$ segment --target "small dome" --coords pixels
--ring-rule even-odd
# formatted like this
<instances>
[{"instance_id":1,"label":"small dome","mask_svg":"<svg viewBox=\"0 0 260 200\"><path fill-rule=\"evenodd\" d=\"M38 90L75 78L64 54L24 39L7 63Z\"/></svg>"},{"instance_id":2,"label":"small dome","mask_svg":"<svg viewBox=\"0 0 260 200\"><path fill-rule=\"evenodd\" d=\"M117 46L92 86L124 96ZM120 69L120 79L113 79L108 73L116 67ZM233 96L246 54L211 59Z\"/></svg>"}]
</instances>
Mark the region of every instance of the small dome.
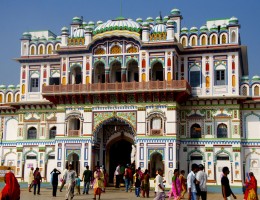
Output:
<instances>
[{"instance_id":1,"label":"small dome","mask_svg":"<svg viewBox=\"0 0 260 200\"><path fill-rule=\"evenodd\" d=\"M143 22L142 25L144 27L149 27L149 23L147 22Z\"/></svg>"},{"instance_id":2,"label":"small dome","mask_svg":"<svg viewBox=\"0 0 260 200\"><path fill-rule=\"evenodd\" d=\"M260 81L260 76L256 75L252 77L252 81L257 82L255 81Z\"/></svg>"},{"instance_id":3,"label":"small dome","mask_svg":"<svg viewBox=\"0 0 260 200\"><path fill-rule=\"evenodd\" d=\"M174 25L174 20L167 20L167 25Z\"/></svg>"},{"instance_id":4,"label":"small dome","mask_svg":"<svg viewBox=\"0 0 260 200\"><path fill-rule=\"evenodd\" d=\"M181 33L188 33L188 28L187 27L183 27L181 30Z\"/></svg>"},{"instance_id":5,"label":"small dome","mask_svg":"<svg viewBox=\"0 0 260 200\"><path fill-rule=\"evenodd\" d=\"M88 26L95 26L95 23L93 21L89 21Z\"/></svg>"},{"instance_id":6,"label":"small dome","mask_svg":"<svg viewBox=\"0 0 260 200\"><path fill-rule=\"evenodd\" d=\"M43 36L41 36L39 40L43 42L47 41L45 40L47 39Z\"/></svg>"},{"instance_id":7,"label":"small dome","mask_svg":"<svg viewBox=\"0 0 260 200\"><path fill-rule=\"evenodd\" d=\"M66 27L64 27L60 30L63 32L68 32L68 28Z\"/></svg>"},{"instance_id":8,"label":"small dome","mask_svg":"<svg viewBox=\"0 0 260 200\"><path fill-rule=\"evenodd\" d=\"M204 25L200 27L200 32L204 33L202 32L208 32L208 29L206 25Z\"/></svg>"},{"instance_id":9,"label":"small dome","mask_svg":"<svg viewBox=\"0 0 260 200\"><path fill-rule=\"evenodd\" d=\"M155 21L154 20L152 17L148 17L146 20L146 21L151 23Z\"/></svg>"},{"instance_id":10,"label":"small dome","mask_svg":"<svg viewBox=\"0 0 260 200\"><path fill-rule=\"evenodd\" d=\"M9 85L7 88L11 90L15 89L17 87L14 85Z\"/></svg>"},{"instance_id":11,"label":"small dome","mask_svg":"<svg viewBox=\"0 0 260 200\"><path fill-rule=\"evenodd\" d=\"M73 24L81 24L82 23L82 19L76 16L76 17L73 18L72 21Z\"/></svg>"},{"instance_id":12,"label":"small dome","mask_svg":"<svg viewBox=\"0 0 260 200\"><path fill-rule=\"evenodd\" d=\"M91 26L86 26L83 28L87 31L91 31L89 32L93 31L93 27Z\"/></svg>"},{"instance_id":13,"label":"small dome","mask_svg":"<svg viewBox=\"0 0 260 200\"><path fill-rule=\"evenodd\" d=\"M83 27L87 26L89 24L87 22L83 21L82 24Z\"/></svg>"},{"instance_id":14,"label":"small dome","mask_svg":"<svg viewBox=\"0 0 260 200\"><path fill-rule=\"evenodd\" d=\"M97 25L99 25L103 24L103 21L99 21L101 20L97 21Z\"/></svg>"},{"instance_id":15,"label":"small dome","mask_svg":"<svg viewBox=\"0 0 260 200\"><path fill-rule=\"evenodd\" d=\"M218 27L214 24L213 24L210 29L210 31L217 31L218 29Z\"/></svg>"},{"instance_id":16,"label":"small dome","mask_svg":"<svg viewBox=\"0 0 260 200\"><path fill-rule=\"evenodd\" d=\"M37 42L39 39L39 37L38 39L35 35L32 39L33 42Z\"/></svg>"},{"instance_id":17,"label":"small dome","mask_svg":"<svg viewBox=\"0 0 260 200\"><path fill-rule=\"evenodd\" d=\"M55 39L55 37L53 36L51 36L47 39L50 41L56 40Z\"/></svg>"},{"instance_id":18,"label":"small dome","mask_svg":"<svg viewBox=\"0 0 260 200\"><path fill-rule=\"evenodd\" d=\"M20 89L20 85L19 83L16 87L16 89Z\"/></svg>"},{"instance_id":19,"label":"small dome","mask_svg":"<svg viewBox=\"0 0 260 200\"><path fill-rule=\"evenodd\" d=\"M180 15L180 10L176 8L175 8L171 10L171 14L176 16Z\"/></svg>"},{"instance_id":20,"label":"small dome","mask_svg":"<svg viewBox=\"0 0 260 200\"><path fill-rule=\"evenodd\" d=\"M57 36L56 39L57 40L61 40L61 36Z\"/></svg>"},{"instance_id":21,"label":"small dome","mask_svg":"<svg viewBox=\"0 0 260 200\"><path fill-rule=\"evenodd\" d=\"M166 32L166 25L162 24L158 24L153 27L151 32L154 33L161 33Z\"/></svg>"},{"instance_id":22,"label":"small dome","mask_svg":"<svg viewBox=\"0 0 260 200\"><path fill-rule=\"evenodd\" d=\"M0 90L5 90L6 89L6 85L0 85Z\"/></svg>"},{"instance_id":23,"label":"small dome","mask_svg":"<svg viewBox=\"0 0 260 200\"><path fill-rule=\"evenodd\" d=\"M233 25L238 24L238 18L237 18L233 16L233 18L232 16L229 20L229 24Z\"/></svg>"},{"instance_id":24,"label":"small dome","mask_svg":"<svg viewBox=\"0 0 260 200\"><path fill-rule=\"evenodd\" d=\"M24 32L22 35L22 38L25 39L31 39L32 35L28 32Z\"/></svg>"},{"instance_id":25,"label":"small dome","mask_svg":"<svg viewBox=\"0 0 260 200\"><path fill-rule=\"evenodd\" d=\"M142 18L138 18L137 17L136 22L141 23L143 22Z\"/></svg>"},{"instance_id":26,"label":"small dome","mask_svg":"<svg viewBox=\"0 0 260 200\"><path fill-rule=\"evenodd\" d=\"M220 31L221 30L224 30L222 31L227 30L227 25L226 24L222 24L221 27Z\"/></svg>"},{"instance_id":27,"label":"small dome","mask_svg":"<svg viewBox=\"0 0 260 200\"><path fill-rule=\"evenodd\" d=\"M80 28L76 29L73 34L72 37L75 38L80 38L84 37L84 30L81 26Z\"/></svg>"},{"instance_id":28,"label":"small dome","mask_svg":"<svg viewBox=\"0 0 260 200\"><path fill-rule=\"evenodd\" d=\"M196 27L191 27L190 32L194 32L192 33L197 32L198 32L198 28Z\"/></svg>"},{"instance_id":29,"label":"small dome","mask_svg":"<svg viewBox=\"0 0 260 200\"><path fill-rule=\"evenodd\" d=\"M169 20L169 16L164 16L163 21L166 22Z\"/></svg>"},{"instance_id":30,"label":"small dome","mask_svg":"<svg viewBox=\"0 0 260 200\"><path fill-rule=\"evenodd\" d=\"M126 30L135 32L139 32L141 29L140 24L132 20L123 18L119 18L115 20L109 20L101 25L97 26L94 30L94 34L102 33L107 31L118 30Z\"/></svg>"}]
</instances>

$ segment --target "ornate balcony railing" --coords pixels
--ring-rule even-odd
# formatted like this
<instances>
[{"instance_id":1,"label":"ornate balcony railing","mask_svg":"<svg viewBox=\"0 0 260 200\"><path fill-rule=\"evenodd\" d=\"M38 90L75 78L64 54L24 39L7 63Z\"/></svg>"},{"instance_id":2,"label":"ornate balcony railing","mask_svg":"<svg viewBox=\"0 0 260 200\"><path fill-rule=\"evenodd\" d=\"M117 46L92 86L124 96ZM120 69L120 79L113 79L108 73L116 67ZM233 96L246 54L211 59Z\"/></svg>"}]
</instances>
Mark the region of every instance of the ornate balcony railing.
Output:
<instances>
[{"instance_id":1,"label":"ornate balcony railing","mask_svg":"<svg viewBox=\"0 0 260 200\"><path fill-rule=\"evenodd\" d=\"M78 137L80 132L79 130L69 130L68 133L68 137Z\"/></svg>"},{"instance_id":2,"label":"ornate balcony railing","mask_svg":"<svg viewBox=\"0 0 260 200\"><path fill-rule=\"evenodd\" d=\"M42 94L47 96L51 95L64 94L89 94L108 93L106 94L113 93L121 93L144 92L171 92L175 91L178 92L185 91L189 94L191 94L191 88L188 82L184 80L173 80L169 81L159 81L137 82L127 82L117 83L119 82L113 83L101 83L85 84L55 85L47 86L43 86L42 90Z\"/></svg>"},{"instance_id":3,"label":"ornate balcony railing","mask_svg":"<svg viewBox=\"0 0 260 200\"><path fill-rule=\"evenodd\" d=\"M162 129L151 129L150 135L155 136L163 135Z\"/></svg>"}]
</instances>

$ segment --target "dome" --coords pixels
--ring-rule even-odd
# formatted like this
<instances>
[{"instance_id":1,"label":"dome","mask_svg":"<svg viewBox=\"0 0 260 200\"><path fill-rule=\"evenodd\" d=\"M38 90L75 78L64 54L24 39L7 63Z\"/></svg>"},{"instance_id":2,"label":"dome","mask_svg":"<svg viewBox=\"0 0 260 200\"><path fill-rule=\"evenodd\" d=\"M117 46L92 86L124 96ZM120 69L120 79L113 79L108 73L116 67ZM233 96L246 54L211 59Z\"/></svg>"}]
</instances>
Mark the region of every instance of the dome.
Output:
<instances>
[{"instance_id":1,"label":"dome","mask_svg":"<svg viewBox=\"0 0 260 200\"><path fill-rule=\"evenodd\" d=\"M113 20L109 20L105 23L101 25L100 25L94 29L94 34L96 34L108 31L117 30L127 30L135 32L139 32L141 29L140 25L136 22L132 20L128 19L120 18L121 19Z\"/></svg>"},{"instance_id":2,"label":"dome","mask_svg":"<svg viewBox=\"0 0 260 200\"><path fill-rule=\"evenodd\" d=\"M76 16L76 17L73 18L72 21L73 24L81 24L82 23L82 19Z\"/></svg>"},{"instance_id":3,"label":"dome","mask_svg":"<svg viewBox=\"0 0 260 200\"><path fill-rule=\"evenodd\" d=\"M0 90L5 90L6 89L6 85L0 85Z\"/></svg>"},{"instance_id":4,"label":"dome","mask_svg":"<svg viewBox=\"0 0 260 200\"><path fill-rule=\"evenodd\" d=\"M174 25L174 20L167 20L167 25Z\"/></svg>"},{"instance_id":5,"label":"dome","mask_svg":"<svg viewBox=\"0 0 260 200\"><path fill-rule=\"evenodd\" d=\"M194 32L192 33L197 32L198 32L198 28L196 27L191 27L190 32Z\"/></svg>"},{"instance_id":6,"label":"dome","mask_svg":"<svg viewBox=\"0 0 260 200\"><path fill-rule=\"evenodd\" d=\"M234 25L234 24L238 24L238 18L234 17L231 17L229 20L229 24Z\"/></svg>"},{"instance_id":7,"label":"dome","mask_svg":"<svg viewBox=\"0 0 260 200\"><path fill-rule=\"evenodd\" d=\"M17 87L14 85L9 85L7 88L11 90L15 89Z\"/></svg>"},{"instance_id":8,"label":"dome","mask_svg":"<svg viewBox=\"0 0 260 200\"><path fill-rule=\"evenodd\" d=\"M136 22L141 23L143 22L142 18L138 18L137 17Z\"/></svg>"},{"instance_id":9,"label":"dome","mask_svg":"<svg viewBox=\"0 0 260 200\"><path fill-rule=\"evenodd\" d=\"M200 27L200 32L207 32L208 30L207 26L205 25L204 25Z\"/></svg>"},{"instance_id":10,"label":"dome","mask_svg":"<svg viewBox=\"0 0 260 200\"><path fill-rule=\"evenodd\" d=\"M55 37L54 36L51 36L47 39L51 41L55 40Z\"/></svg>"},{"instance_id":11,"label":"dome","mask_svg":"<svg viewBox=\"0 0 260 200\"><path fill-rule=\"evenodd\" d=\"M82 24L83 27L87 26L89 24L87 22L83 21Z\"/></svg>"},{"instance_id":12,"label":"dome","mask_svg":"<svg viewBox=\"0 0 260 200\"><path fill-rule=\"evenodd\" d=\"M57 40L61 40L61 36L57 36L56 39Z\"/></svg>"},{"instance_id":13,"label":"dome","mask_svg":"<svg viewBox=\"0 0 260 200\"><path fill-rule=\"evenodd\" d=\"M81 26L80 28L76 29L73 34L72 37L75 38L80 38L84 37L84 30Z\"/></svg>"},{"instance_id":14,"label":"dome","mask_svg":"<svg viewBox=\"0 0 260 200\"><path fill-rule=\"evenodd\" d=\"M163 21L166 22L169 20L169 16L164 16Z\"/></svg>"},{"instance_id":15,"label":"dome","mask_svg":"<svg viewBox=\"0 0 260 200\"><path fill-rule=\"evenodd\" d=\"M86 26L83 28L87 31L93 32L91 31L93 31L93 27L91 26Z\"/></svg>"},{"instance_id":16,"label":"dome","mask_svg":"<svg viewBox=\"0 0 260 200\"><path fill-rule=\"evenodd\" d=\"M171 10L171 14L176 16L180 15L180 10L176 8L175 8Z\"/></svg>"},{"instance_id":17,"label":"dome","mask_svg":"<svg viewBox=\"0 0 260 200\"><path fill-rule=\"evenodd\" d=\"M16 89L20 89L20 85L19 83L16 87Z\"/></svg>"},{"instance_id":18,"label":"dome","mask_svg":"<svg viewBox=\"0 0 260 200\"><path fill-rule=\"evenodd\" d=\"M33 42L37 42L39 39L39 37L38 39L35 35L32 39Z\"/></svg>"},{"instance_id":19,"label":"dome","mask_svg":"<svg viewBox=\"0 0 260 200\"><path fill-rule=\"evenodd\" d=\"M226 24L222 24L221 27L220 31L221 30L227 30L227 25Z\"/></svg>"},{"instance_id":20,"label":"dome","mask_svg":"<svg viewBox=\"0 0 260 200\"><path fill-rule=\"evenodd\" d=\"M214 24L213 24L210 29L210 31L217 31L218 29L216 25Z\"/></svg>"},{"instance_id":21,"label":"dome","mask_svg":"<svg viewBox=\"0 0 260 200\"><path fill-rule=\"evenodd\" d=\"M159 33L166 32L166 25L162 24L158 24L153 27L151 32L154 33Z\"/></svg>"},{"instance_id":22,"label":"dome","mask_svg":"<svg viewBox=\"0 0 260 200\"><path fill-rule=\"evenodd\" d=\"M155 21L154 20L152 17L148 17L146 20L146 21L151 23Z\"/></svg>"},{"instance_id":23,"label":"dome","mask_svg":"<svg viewBox=\"0 0 260 200\"><path fill-rule=\"evenodd\" d=\"M149 27L149 23L147 22L143 22L142 25L144 27Z\"/></svg>"},{"instance_id":24,"label":"dome","mask_svg":"<svg viewBox=\"0 0 260 200\"><path fill-rule=\"evenodd\" d=\"M41 36L39 40L43 42L47 41L45 40L47 39L43 36Z\"/></svg>"},{"instance_id":25,"label":"dome","mask_svg":"<svg viewBox=\"0 0 260 200\"><path fill-rule=\"evenodd\" d=\"M95 26L95 23L93 21L89 21L88 26Z\"/></svg>"},{"instance_id":26,"label":"dome","mask_svg":"<svg viewBox=\"0 0 260 200\"><path fill-rule=\"evenodd\" d=\"M68 28L66 27L64 27L60 30L63 32L68 32Z\"/></svg>"},{"instance_id":27,"label":"dome","mask_svg":"<svg viewBox=\"0 0 260 200\"><path fill-rule=\"evenodd\" d=\"M31 39L32 35L28 32L24 32L22 35L22 38L25 39Z\"/></svg>"},{"instance_id":28,"label":"dome","mask_svg":"<svg viewBox=\"0 0 260 200\"><path fill-rule=\"evenodd\" d=\"M184 27L181 29L181 33L188 33L188 28Z\"/></svg>"},{"instance_id":29,"label":"dome","mask_svg":"<svg viewBox=\"0 0 260 200\"><path fill-rule=\"evenodd\" d=\"M103 24L103 21L99 21L101 20L97 21L97 25L99 25Z\"/></svg>"},{"instance_id":30,"label":"dome","mask_svg":"<svg viewBox=\"0 0 260 200\"><path fill-rule=\"evenodd\" d=\"M260 81L260 76L256 75L252 77L252 81L256 82L254 81Z\"/></svg>"}]
</instances>

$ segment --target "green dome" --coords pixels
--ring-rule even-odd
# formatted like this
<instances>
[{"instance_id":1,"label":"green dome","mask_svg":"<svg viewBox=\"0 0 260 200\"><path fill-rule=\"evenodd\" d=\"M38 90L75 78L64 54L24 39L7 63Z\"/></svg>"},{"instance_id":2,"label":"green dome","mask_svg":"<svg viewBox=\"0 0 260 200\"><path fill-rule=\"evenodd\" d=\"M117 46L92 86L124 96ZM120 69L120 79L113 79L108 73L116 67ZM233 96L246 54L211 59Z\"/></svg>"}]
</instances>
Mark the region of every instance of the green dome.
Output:
<instances>
[{"instance_id":1,"label":"green dome","mask_svg":"<svg viewBox=\"0 0 260 200\"><path fill-rule=\"evenodd\" d=\"M39 40L43 42L47 40L46 39L44 36L41 36Z\"/></svg>"},{"instance_id":2,"label":"green dome","mask_svg":"<svg viewBox=\"0 0 260 200\"><path fill-rule=\"evenodd\" d=\"M167 25L174 25L174 20L167 20Z\"/></svg>"},{"instance_id":3,"label":"green dome","mask_svg":"<svg viewBox=\"0 0 260 200\"><path fill-rule=\"evenodd\" d=\"M39 40L35 35L32 39L32 41L37 42Z\"/></svg>"},{"instance_id":4,"label":"green dome","mask_svg":"<svg viewBox=\"0 0 260 200\"><path fill-rule=\"evenodd\" d=\"M218 31L218 27L214 24L213 24L210 29L210 31Z\"/></svg>"},{"instance_id":5,"label":"green dome","mask_svg":"<svg viewBox=\"0 0 260 200\"><path fill-rule=\"evenodd\" d=\"M143 22L142 18L138 18L137 17L136 22L141 23Z\"/></svg>"},{"instance_id":6,"label":"green dome","mask_svg":"<svg viewBox=\"0 0 260 200\"><path fill-rule=\"evenodd\" d=\"M194 33L197 32L198 32L198 28L196 27L191 27L190 32Z\"/></svg>"},{"instance_id":7,"label":"green dome","mask_svg":"<svg viewBox=\"0 0 260 200\"><path fill-rule=\"evenodd\" d=\"M204 25L200 27L200 32L208 32L208 29L206 25Z\"/></svg>"},{"instance_id":8,"label":"green dome","mask_svg":"<svg viewBox=\"0 0 260 200\"><path fill-rule=\"evenodd\" d=\"M146 20L146 21L151 23L155 21L154 20L152 17L148 17Z\"/></svg>"},{"instance_id":9,"label":"green dome","mask_svg":"<svg viewBox=\"0 0 260 200\"><path fill-rule=\"evenodd\" d=\"M93 27L88 25L87 27L86 25L84 29L87 31L93 31Z\"/></svg>"},{"instance_id":10,"label":"green dome","mask_svg":"<svg viewBox=\"0 0 260 200\"><path fill-rule=\"evenodd\" d=\"M56 40L55 39L55 37L53 36L51 36L47 39L50 41Z\"/></svg>"},{"instance_id":11,"label":"green dome","mask_svg":"<svg viewBox=\"0 0 260 200\"><path fill-rule=\"evenodd\" d=\"M231 17L229 20L229 24L234 25L238 24L238 18L234 17Z\"/></svg>"},{"instance_id":12,"label":"green dome","mask_svg":"<svg viewBox=\"0 0 260 200\"><path fill-rule=\"evenodd\" d=\"M14 85L10 85L6 88L13 90L17 87Z\"/></svg>"},{"instance_id":13,"label":"green dome","mask_svg":"<svg viewBox=\"0 0 260 200\"><path fill-rule=\"evenodd\" d=\"M187 27L184 27L181 29L181 33L188 33L189 32Z\"/></svg>"},{"instance_id":14,"label":"green dome","mask_svg":"<svg viewBox=\"0 0 260 200\"><path fill-rule=\"evenodd\" d=\"M144 27L149 27L149 23L147 22L143 22L142 25Z\"/></svg>"},{"instance_id":15,"label":"green dome","mask_svg":"<svg viewBox=\"0 0 260 200\"><path fill-rule=\"evenodd\" d=\"M28 32L24 32L22 35L22 38L25 39L31 39L32 35Z\"/></svg>"},{"instance_id":16,"label":"green dome","mask_svg":"<svg viewBox=\"0 0 260 200\"><path fill-rule=\"evenodd\" d=\"M95 23L93 21L89 21L88 26L93 26L91 27L95 26Z\"/></svg>"},{"instance_id":17,"label":"green dome","mask_svg":"<svg viewBox=\"0 0 260 200\"><path fill-rule=\"evenodd\" d=\"M252 81L256 82L254 81L260 81L260 76L256 75L252 77Z\"/></svg>"},{"instance_id":18,"label":"green dome","mask_svg":"<svg viewBox=\"0 0 260 200\"><path fill-rule=\"evenodd\" d=\"M175 8L171 10L171 14L176 16L180 15L180 10L176 8Z\"/></svg>"},{"instance_id":19,"label":"green dome","mask_svg":"<svg viewBox=\"0 0 260 200\"><path fill-rule=\"evenodd\" d=\"M57 40L61 40L61 36L57 36L56 39Z\"/></svg>"},{"instance_id":20,"label":"green dome","mask_svg":"<svg viewBox=\"0 0 260 200\"><path fill-rule=\"evenodd\" d=\"M169 16L164 16L163 21L166 22L169 20Z\"/></svg>"},{"instance_id":21,"label":"green dome","mask_svg":"<svg viewBox=\"0 0 260 200\"><path fill-rule=\"evenodd\" d=\"M6 89L6 85L0 85L0 90L5 90Z\"/></svg>"},{"instance_id":22,"label":"green dome","mask_svg":"<svg viewBox=\"0 0 260 200\"><path fill-rule=\"evenodd\" d=\"M81 23L82 19L76 16L76 18L75 16L72 20L72 23Z\"/></svg>"},{"instance_id":23,"label":"green dome","mask_svg":"<svg viewBox=\"0 0 260 200\"><path fill-rule=\"evenodd\" d=\"M227 30L227 25L226 24L222 24L221 27L220 31L221 30L222 31Z\"/></svg>"},{"instance_id":24,"label":"green dome","mask_svg":"<svg viewBox=\"0 0 260 200\"><path fill-rule=\"evenodd\" d=\"M87 22L83 21L82 24L83 27L87 26L89 24Z\"/></svg>"},{"instance_id":25,"label":"green dome","mask_svg":"<svg viewBox=\"0 0 260 200\"><path fill-rule=\"evenodd\" d=\"M101 20L97 21L97 25L99 25L103 24L103 21L99 21Z\"/></svg>"},{"instance_id":26,"label":"green dome","mask_svg":"<svg viewBox=\"0 0 260 200\"><path fill-rule=\"evenodd\" d=\"M16 89L20 89L20 85L19 83L16 87Z\"/></svg>"},{"instance_id":27,"label":"green dome","mask_svg":"<svg viewBox=\"0 0 260 200\"><path fill-rule=\"evenodd\" d=\"M63 32L68 32L68 28L66 27L64 27L60 30Z\"/></svg>"}]
</instances>

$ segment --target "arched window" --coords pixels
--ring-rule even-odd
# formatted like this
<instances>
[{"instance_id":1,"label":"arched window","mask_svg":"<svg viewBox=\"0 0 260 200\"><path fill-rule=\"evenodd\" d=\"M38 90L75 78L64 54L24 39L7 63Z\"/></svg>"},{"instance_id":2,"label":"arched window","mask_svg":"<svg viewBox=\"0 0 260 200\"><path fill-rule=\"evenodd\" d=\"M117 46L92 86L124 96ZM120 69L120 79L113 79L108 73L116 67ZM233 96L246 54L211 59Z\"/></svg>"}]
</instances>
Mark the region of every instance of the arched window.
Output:
<instances>
[{"instance_id":1,"label":"arched window","mask_svg":"<svg viewBox=\"0 0 260 200\"><path fill-rule=\"evenodd\" d=\"M189 75L189 80L191 87L200 87L201 85L201 72L200 67L196 66L192 66L194 67L191 67Z\"/></svg>"},{"instance_id":2,"label":"arched window","mask_svg":"<svg viewBox=\"0 0 260 200\"><path fill-rule=\"evenodd\" d=\"M57 44L56 46L56 50L59 50L60 48L60 44Z\"/></svg>"},{"instance_id":3,"label":"arched window","mask_svg":"<svg viewBox=\"0 0 260 200\"><path fill-rule=\"evenodd\" d=\"M120 46L116 45L112 47L110 51L111 54L117 54L121 53L121 49Z\"/></svg>"},{"instance_id":4,"label":"arched window","mask_svg":"<svg viewBox=\"0 0 260 200\"><path fill-rule=\"evenodd\" d=\"M56 136L56 127L52 127L50 130L49 135L49 139L54 139Z\"/></svg>"},{"instance_id":5,"label":"arched window","mask_svg":"<svg viewBox=\"0 0 260 200\"><path fill-rule=\"evenodd\" d=\"M17 94L16 97L16 102L19 102L20 100L20 94Z\"/></svg>"},{"instance_id":6,"label":"arched window","mask_svg":"<svg viewBox=\"0 0 260 200\"><path fill-rule=\"evenodd\" d=\"M218 125L217 130L217 138L227 138L228 134L227 136L227 125L222 123Z\"/></svg>"},{"instance_id":7,"label":"arched window","mask_svg":"<svg viewBox=\"0 0 260 200\"><path fill-rule=\"evenodd\" d=\"M35 47L33 45L31 48L31 52L30 53L31 55L35 55Z\"/></svg>"},{"instance_id":8,"label":"arched window","mask_svg":"<svg viewBox=\"0 0 260 200\"><path fill-rule=\"evenodd\" d=\"M212 42L211 43L212 45L216 45L217 40L216 35L213 35L211 39Z\"/></svg>"},{"instance_id":9,"label":"arched window","mask_svg":"<svg viewBox=\"0 0 260 200\"><path fill-rule=\"evenodd\" d=\"M216 67L215 72L215 85L225 85L226 83L226 67L222 65L220 65Z\"/></svg>"},{"instance_id":10,"label":"arched window","mask_svg":"<svg viewBox=\"0 0 260 200\"><path fill-rule=\"evenodd\" d=\"M201 138L201 128L199 124L193 124L190 129L190 137L193 138Z\"/></svg>"},{"instance_id":11,"label":"arched window","mask_svg":"<svg viewBox=\"0 0 260 200\"><path fill-rule=\"evenodd\" d=\"M0 94L0 103L3 103L3 94Z\"/></svg>"},{"instance_id":12,"label":"arched window","mask_svg":"<svg viewBox=\"0 0 260 200\"><path fill-rule=\"evenodd\" d=\"M37 129L34 127L32 127L28 129L27 135L27 139L36 139L37 137Z\"/></svg>"},{"instance_id":13,"label":"arched window","mask_svg":"<svg viewBox=\"0 0 260 200\"><path fill-rule=\"evenodd\" d=\"M254 89L254 96L259 96L259 86L255 86Z\"/></svg>"},{"instance_id":14,"label":"arched window","mask_svg":"<svg viewBox=\"0 0 260 200\"><path fill-rule=\"evenodd\" d=\"M243 96L247 96L247 90L248 92L247 87L248 86L243 86L242 89L242 94Z\"/></svg>"},{"instance_id":15,"label":"arched window","mask_svg":"<svg viewBox=\"0 0 260 200\"><path fill-rule=\"evenodd\" d=\"M9 104L12 100L12 95L9 93L7 97L7 101Z\"/></svg>"},{"instance_id":16,"label":"arched window","mask_svg":"<svg viewBox=\"0 0 260 200\"><path fill-rule=\"evenodd\" d=\"M236 33L233 31L231 35L231 42L234 43L236 42Z\"/></svg>"},{"instance_id":17,"label":"arched window","mask_svg":"<svg viewBox=\"0 0 260 200\"><path fill-rule=\"evenodd\" d=\"M51 45L49 45L48 48L48 54L52 54L53 52L52 53L53 50Z\"/></svg>"},{"instance_id":18,"label":"arched window","mask_svg":"<svg viewBox=\"0 0 260 200\"><path fill-rule=\"evenodd\" d=\"M182 43L181 41L183 47L186 47L187 45L186 38L184 36L182 39Z\"/></svg>"},{"instance_id":19,"label":"arched window","mask_svg":"<svg viewBox=\"0 0 260 200\"><path fill-rule=\"evenodd\" d=\"M206 45L206 37L207 36L203 35L201 41L201 45Z\"/></svg>"},{"instance_id":20,"label":"arched window","mask_svg":"<svg viewBox=\"0 0 260 200\"><path fill-rule=\"evenodd\" d=\"M43 48L42 44L39 48L39 54L42 55L43 53Z\"/></svg>"},{"instance_id":21,"label":"arched window","mask_svg":"<svg viewBox=\"0 0 260 200\"><path fill-rule=\"evenodd\" d=\"M156 130L162 129L162 119L159 117L154 117L153 119L152 117L151 124L151 129L158 129Z\"/></svg>"},{"instance_id":22,"label":"arched window","mask_svg":"<svg viewBox=\"0 0 260 200\"><path fill-rule=\"evenodd\" d=\"M227 43L226 39L226 35L224 33L221 37L221 42L222 44L226 44Z\"/></svg>"},{"instance_id":23,"label":"arched window","mask_svg":"<svg viewBox=\"0 0 260 200\"><path fill-rule=\"evenodd\" d=\"M191 44L191 46L196 46L196 37L192 37Z\"/></svg>"},{"instance_id":24,"label":"arched window","mask_svg":"<svg viewBox=\"0 0 260 200\"><path fill-rule=\"evenodd\" d=\"M102 48L98 48L97 50L96 48L95 55L100 55L105 54L105 50Z\"/></svg>"}]
</instances>

